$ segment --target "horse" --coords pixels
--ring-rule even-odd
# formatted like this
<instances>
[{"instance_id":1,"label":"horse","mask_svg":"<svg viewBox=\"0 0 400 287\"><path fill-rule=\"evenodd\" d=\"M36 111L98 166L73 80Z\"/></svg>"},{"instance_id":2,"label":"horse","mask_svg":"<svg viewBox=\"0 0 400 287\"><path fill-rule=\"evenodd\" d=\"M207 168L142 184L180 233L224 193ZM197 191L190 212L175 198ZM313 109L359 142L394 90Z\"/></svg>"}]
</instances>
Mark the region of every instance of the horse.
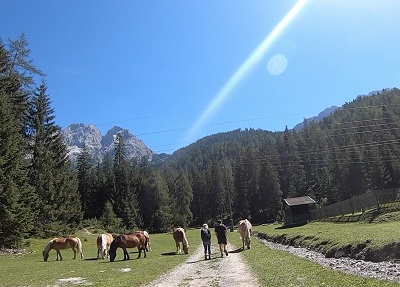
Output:
<instances>
[{"instance_id":1,"label":"horse","mask_svg":"<svg viewBox=\"0 0 400 287\"><path fill-rule=\"evenodd\" d=\"M238 226L239 232L242 239L242 243L243 243L242 249L244 249L246 243L247 250L251 248L251 238L252 224L246 219L239 221Z\"/></svg>"},{"instance_id":2,"label":"horse","mask_svg":"<svg viewBox=\"0 0 400 287\"><path fill-rule=\"evenodd\" d=\"M178 228L174 228L173 233L173 238L174 238L177 250L177 253L181 253L183 248L184 253L187 254L188 254L188 252L189 244L185 234L185 230L183 228L179 227ZM181 244L182 242L182 250L181 247L180 242Z\"/></svg>"},{"instance_id":3,"label":"horse","mask_svg":"<svg viewBox=\"0 0 400 287\"><path fill-rule=\"evenodd\" d=\"M139 251L139 254L137 258L141 258L141 253L143 250L145 259L147 256L146 252L147 240L146 236L141 232L136 232L132 234L123 234L116 237L112 242L110 246L109 253L110 262L113 262L116 256L116 251L119 247L123 249L124 255L124 260L129 260L130 258L128 253L126 249L129 248L133 248L137 247Z\"/></svg>"},{"instance_id":4,"label":"horse","mask_svg":"<svg viewBox=\"0 0 400 287\"><path fill-rule=\"evenodd\" d=\"M70 248L74 251L74 255L73 259L76 259L76 253L79 252L82 260L84 257L82 250L82 245L81 240L77 237L69 237L67 238L55 238L49 241L45 247L42 253L44 261L48 261L47 260L49 256L49 251L52 249L56 250L57 256L56 260L60 260L61 261L63 259L61 255L60 250L62 250Z\"/></svg>"},{"instance_id":5,"label":"horse","mask_svg":"<svg viewBox=\"0 0 400 287\"><path fill-rule=\"evenodd\" d=\"M103 260L106 256L108 259L109 255L109 250L112 240L113 242L113 238L112 234L108 233L106 233L98 235L97 240L97 244L98 250L97 257L98 259L101 252L101 257Z\"/></svg>"},{"instance_id":6,"label":"horse","mask_svg":"<svg viewBox=\"0 0 400 287\"><path fill-rule=\"evenodd\" d=\"M150 237L148 232L146 231L135 231L138 232L144 233L142 234L147 238L146 251L146 252L151 251L150 241Z\"/></svg>"}]
</instances>

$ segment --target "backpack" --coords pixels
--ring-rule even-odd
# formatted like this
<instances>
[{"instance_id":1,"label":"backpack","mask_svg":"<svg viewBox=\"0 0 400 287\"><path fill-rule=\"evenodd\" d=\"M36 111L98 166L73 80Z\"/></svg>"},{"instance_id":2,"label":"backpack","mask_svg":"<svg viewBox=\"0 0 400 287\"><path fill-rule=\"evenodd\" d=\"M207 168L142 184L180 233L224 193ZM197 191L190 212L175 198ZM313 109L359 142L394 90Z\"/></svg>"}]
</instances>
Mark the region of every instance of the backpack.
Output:
<instances>
[{"instance_id":1,"label":"backpack","mask_svg":"<svg viewBox=\"0 0 400 287\"><path fill-rule=\"evenodd\" d=\"M211 235L209 230L205 229L202 228L201 231L201 237L203 241L205 240L209 240L211 239Z\"/></svg>"}]
</instances>

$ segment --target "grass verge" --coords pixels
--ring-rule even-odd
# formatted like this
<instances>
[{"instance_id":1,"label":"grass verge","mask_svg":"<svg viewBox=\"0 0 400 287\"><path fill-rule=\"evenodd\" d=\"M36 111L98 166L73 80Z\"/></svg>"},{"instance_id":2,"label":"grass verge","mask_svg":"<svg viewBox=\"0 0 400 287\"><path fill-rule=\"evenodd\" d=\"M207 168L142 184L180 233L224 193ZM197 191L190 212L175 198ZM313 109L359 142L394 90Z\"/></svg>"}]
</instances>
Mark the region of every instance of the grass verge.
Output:
<instances>
[{"instance_id":1,"label":"grass verge","mask_svg":"<svg viewBox=\"0 0 400 287\"><path fill-rule=\"evenodd\" d=\"M277 287L284 286L302 286L306 287L327 286L349 286L353 287L370 286L380 286L384 287L395 286L399 286L398 283L350 275L324 267L316 263L292 255L288 252L270 249L257 240L253 240L251 250L244 250L241 254L249 265L259 282L261 286Z\"/></svg>"}]
</instances>

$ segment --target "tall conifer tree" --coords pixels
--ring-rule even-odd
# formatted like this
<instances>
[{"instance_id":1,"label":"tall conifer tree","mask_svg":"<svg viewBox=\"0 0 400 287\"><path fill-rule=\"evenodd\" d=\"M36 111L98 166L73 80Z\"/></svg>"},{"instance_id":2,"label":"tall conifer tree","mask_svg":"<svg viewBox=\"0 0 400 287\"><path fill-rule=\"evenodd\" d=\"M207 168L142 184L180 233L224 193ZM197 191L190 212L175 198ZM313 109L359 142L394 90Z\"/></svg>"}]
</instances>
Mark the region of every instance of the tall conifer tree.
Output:
<instances>
[{"instance_id":1,"label":"tall conifer tree","mask_svg":"<svg viewBox=\"0 0 400 287\"><path fill-rule=\"evenodd\" d=\"M135 189L133 175L129 166L125 158L125 146L121 134L117 134L114 150L115 153L114 158L114 165L113 169L114 173L114 182L112 196L114 210L117 216L121 218L126 228L131 231L142 225L142 221L140 216L137 195Z\"/></svg>"},{"instance_id":2,"label":"tall conifer tree","mask_svg":"<svg viewBox=\"0 0 400 287\"><path fill-rule=\"evenodd\" d=\"M46 93L47 87L43 81L34 94L31 105L29 128L30 136L30 142L32 146L30 173L30 183L35 188L40 201L39 212L37 220L37 233L43 236L56 235L67 232L78 225L81 221L81 206L77 186L76 179L70 168L70 164L67 158L67 150L62 138L60 127L55 124L54 120L55 116L50 101L49 97Z\"/></svg>"},{"instance_id":3,"label":"tall conifer tree","mask_svg":"<svg viewBox=\"0 0 400 287\"><path fill-rule=\"evenodd\" d=\"M29 186L27 178L27 167L25 159L26 141L21 132L24 128L24 116L27 111L23 109L27 106L27 98L21 92L21 88L20 75L11 69L9 55L0 38L0 246L5 247L14 247L18 246L24 236L31 231L33 225L35 206L36 201L34 196L33 189Z\"/></svg>"}]
</instances>

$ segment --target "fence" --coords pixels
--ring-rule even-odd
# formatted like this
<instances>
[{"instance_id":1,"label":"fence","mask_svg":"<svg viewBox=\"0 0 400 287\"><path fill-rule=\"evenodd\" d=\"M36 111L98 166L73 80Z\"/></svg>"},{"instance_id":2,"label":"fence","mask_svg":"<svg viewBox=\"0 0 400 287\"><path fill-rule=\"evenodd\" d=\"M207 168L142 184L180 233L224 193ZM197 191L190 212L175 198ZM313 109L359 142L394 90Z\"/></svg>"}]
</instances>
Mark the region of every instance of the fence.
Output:
<instances>
[{"instance_id":1,"label":"fence","mask_svg":"<svg viewBox=\"0 0 400 287\"><path fill-rule=\"evenodd\" d=\"M399 187L394 189L380 190L370 191L364 194L330 205L326 206L322 208L311 210L311 220L319 220L325 218L347 215L358 213L363 213L368 210L386 208L400 206L400 191Z\"/></svg>"}]
</instances>

